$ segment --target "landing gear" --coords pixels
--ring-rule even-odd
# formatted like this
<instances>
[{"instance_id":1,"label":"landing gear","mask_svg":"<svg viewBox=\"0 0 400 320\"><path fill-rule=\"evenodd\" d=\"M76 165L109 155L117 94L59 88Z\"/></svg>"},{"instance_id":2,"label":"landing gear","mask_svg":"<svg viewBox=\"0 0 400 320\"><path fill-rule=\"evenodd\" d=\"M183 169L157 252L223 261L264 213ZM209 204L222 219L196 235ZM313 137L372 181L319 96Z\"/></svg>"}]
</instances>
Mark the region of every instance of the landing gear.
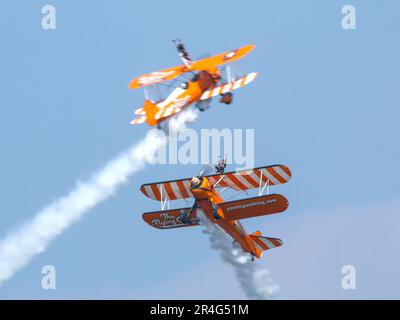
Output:
<instances>
[{"instance_id":1,"label":"landing gear","mask_svg":"<svg viewBox=\"0 0 400 320\"><path fill-rule=\"evenodd\" d=\"M233 99L233 94L231 92L227 92L227 93L222 94L219 102L222 103L223 103L228 105L232 103Z\"/></svg>"},{"instance_id":2,"label":"landing gear","mask_svg":"<svg viewBox=\"0 0 400 320\"><path fill-rule=\"evenodd\" d=\"M182 210L180 212L180 219L182 223L187 224L192 224L192 220L191 220L190 216L193 211L194 210L198 207L197 204L197 202L195 202L192 207L188 211Z\"/></svg>"},{"instance_id":3,"label":"landing gear","mask_svg":"<svg viewBox=\"0 0 400 320\"><path fill-rule=\"evenodd\" d=\"M208 100L203 100L198 102L197 104L196 102L196 107L197 107L199 111L203 112L209 108L210 107L211 99L206 99Z\"/></svg>"},{"instance_id":4,"label":"landing gear","mask_svg":"<svg viewBox=\"0 0 400 320\"><path fill-rule=\"evenodd\" d=\"M213 217L217 220L219 220L223 218L224 217L221 217L217 210L218 210L218 206L213 203L212 204L212 208L213 206L212 213Z\"/></svg>"}]
</instances>

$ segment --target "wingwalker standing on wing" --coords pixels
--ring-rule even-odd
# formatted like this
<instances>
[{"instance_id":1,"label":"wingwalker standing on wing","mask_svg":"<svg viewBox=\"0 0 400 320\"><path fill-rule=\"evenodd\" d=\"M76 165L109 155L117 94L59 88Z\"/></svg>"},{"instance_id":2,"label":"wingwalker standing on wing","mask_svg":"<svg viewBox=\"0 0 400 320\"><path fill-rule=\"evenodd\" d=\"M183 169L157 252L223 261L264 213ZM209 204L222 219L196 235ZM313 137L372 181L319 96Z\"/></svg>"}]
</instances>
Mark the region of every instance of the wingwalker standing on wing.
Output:
<instances>
[{"instance_id":1,"label":"wingwalker standing on wing","mask_svg":"<svg viewBox=\"0 0 400 320\"><path fill-rule=\"evenodd\" d=\"M175 45L179 54L179 55L186 66L186 67L190 68L193 63L193 61L190 56L180 39L176 39L178 40L173 40L173 42Z\"/></svg>"},{"instance_id":2,"label":"wingwalker standing on wing","mask_svg":"<svg viewBox=\"0 0 400 320\"><path fill-rule=\"evenodd\" d=\"M150 126L156 125L159 127L162 122L186 108L195 103L197 107L200 111L204 111L209 107L212 97L220 95L220 102L226 104L231 104L233 97L232 91L246 85L254 80L258 74L256 73L251 73L241 77L236 77L230 65L226 65L226 79L224 79L218 66L227 64L233 62L242 58L254 49L255 45L247 45L237 49L206 58L195 61L192 60L184 45L180 40L174 41L180 57L184 64L179 66L166 69L137 77L130 82L129 88L135 89L143 87L145 91L145 101L142 107L141 107L134 112L138 117L132 120L131 124L140 124L146 122ZM153 93L154 96L159 96L159 85L175 88L166 98L158 97L150 97L150 91L145 87L156 87ZM183 77L181 85L176 86L177 77ZM185 76L188 72L192 75L190 79ZM170 84L164 83L168 81L172 81Z\"/></svg>"},{"instance_id":3,"label":"wingwalker standing on wing","mask_svg":"<svg viewBox=\"0 0 400 320\"><path fill-rule=\"evenodd\" d=\"M226 156L225 157L225 158L221 160L221 159L219 160L217 165L215 165L215 169L216 173L220 174L224 173L224 171L227 165Z\"/></svg>"},{"instance_id":4,"label":"wingwalker standing on wing","mask_svg":"<svg viewBox=\"0 0 400 320\"><path fill-rule=\"evenodd\" d=\"M199 219L197 213L201 210L211 222L215 223L227 233L240 245L244 252L251 254L252 258L261 258L263 251L281 246L283 242L278 238L263 237L260 231L249 234L239 220L282 212L288 208L288 200L281 194L269 194L269 186L286 183L291 177L291 171L285 165L272 165L234 172L218 173L210 175L201 175L190 178L146 184L142 185L140 189L148 197L155 200L161 201L161 211L150 212L142 214L144 221L154 228L167 229L199 225ZM225 202L220 194L228 188L238 191L259 188L259 196L232 201ZM192 207L168 210L164 210L169 200L194 198L194 203ZM262 194L267 188L267 195Z\"/></svg>"}]
</instances>

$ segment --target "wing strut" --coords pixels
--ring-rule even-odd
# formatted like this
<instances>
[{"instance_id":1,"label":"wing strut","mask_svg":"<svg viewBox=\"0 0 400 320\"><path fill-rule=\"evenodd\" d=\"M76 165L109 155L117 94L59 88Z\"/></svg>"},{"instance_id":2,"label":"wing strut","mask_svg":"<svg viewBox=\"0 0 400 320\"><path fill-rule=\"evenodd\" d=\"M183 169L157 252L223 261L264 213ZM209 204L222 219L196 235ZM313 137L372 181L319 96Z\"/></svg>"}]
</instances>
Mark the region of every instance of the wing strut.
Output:
<instances>
[{"instance_id":1,"label":"wing strut","mask_svg":"<svg viewBox=\"0 0 400 320\"><path fill-rule=\"evenodd\" d=\"M266 195L269 195L270 187L269 183L269 179L268 178L263 186L263 182L262 181L263 173L264 172L260 171L259 189L259 191L258 193L260 197L263 193L265 189L266 188L267 188L266 193Z\"/></svg>"},{"instance_id":2,"label":"wing strut","mask_svg":"<svg viewBox=\"0 0 400 320\"><path fill-rule=\"evenodd\" d=\"M233 80L232 74L232 70L230 65L227 65L226 68L227 78L227 82L229 83L233 82L234 78Z\"/></svg>"},{"instance_id":3,"label":"wing strut","mask_svg":"<svg viewBox=\"0 0 400 320\"><path fill-rule=\"evenodd\" d=\"M213 187L215 188L223 179L225 176L226 175L222 175L220 179L215 183Z\"/></svg>"},{"instance_id":4,"label":"wing strut","mask_svg":"<svg viewBox=\"0 0 400 320\"><path fill-rule=\"evenodd\" d=\"M150 100L150 96L148 91L147 88L144 88L144 92L145 100Z\"/></svg>"},{"instance_id":5,"label":"wing strut","mask_svg":"<svg viewBox=\"0 0 400 320\"><path fill-rule=\"evenodd\" d=\"M159 192L160 190L160 196L161 200L160 198L161 210L164 211L165 209L166 206L169 211L169 202L168 195L167 193L164 200L163 197L163 185L160 185Z\"/></svg>"}]
</instances>

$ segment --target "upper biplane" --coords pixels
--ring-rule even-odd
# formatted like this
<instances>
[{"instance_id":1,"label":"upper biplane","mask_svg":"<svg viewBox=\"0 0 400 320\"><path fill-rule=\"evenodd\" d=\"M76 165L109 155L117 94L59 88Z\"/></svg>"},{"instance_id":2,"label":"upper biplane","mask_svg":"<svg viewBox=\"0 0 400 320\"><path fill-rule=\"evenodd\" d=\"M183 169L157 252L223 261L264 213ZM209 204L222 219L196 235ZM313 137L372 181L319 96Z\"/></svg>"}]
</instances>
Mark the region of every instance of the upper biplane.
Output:
<instances>
[{"instance_id":1,"label":"upper biplane","mask_svg":"<svg viewBox=\"0 0 400 320\"><path fill-rule=\"evenodd\" d=\"M161 211L148 212L143 214L144 221L155 228L167 229L199 225L198 213L202 211L207 218L225 231L240 245L244 252L250 253L252 257L261 258L263 251L281 246L283 242L279 239L262 236L260 230L249 234L239 220L282 212L288 208L288 200L281 194L269 194L269 187L287 182L291 177L291 171L285 165L274 165L233 172L221 172L209 175L201 175L190 178L146 184L142 185L140 189L147 197L161 202ZM231 201L224 201L220 194L228 188L238 191L259 188L258 196ZM194 204L190 207L175 209L165 209L167 201L194 198ZM267 187L267 195L262 195Z\"/></svg>"},{"instance_id":2,"label":"upper biplane","mask_svg":"<svg viewBox=\"0 0 400 320\"><path fill-rule=\"evenodd\" d=\"M241 77L237 77L230 65L226 65L226 80L222 75L221 71L218 67L241 59L254 49L254 45L247 45L240 48L195 61L193 61L180 40L176 40L175 44L182 61L183 65L178 66L154 72L137 77L132 80L129 85L130 89L145 88L145 101L142 107L135 110L136 118L131 121L131 124L140 124L146 122L151 126L157 125L159 128L161 122L178 113L192 104L195 103L199 110L203 111L209 107L212 97L220 95L220 103L230 104L233 98L232 91L246 85L256 79L257 73L251 73ZM175 88L166 98L160 97L159 85ZM181 84L177 86L178 76L183 78ZM150 85L153 91L147 90ZM150 93L153 93L154 97L150 97ZM190 78L186 77L189 73Z\"/></svg>"}]
</instances>

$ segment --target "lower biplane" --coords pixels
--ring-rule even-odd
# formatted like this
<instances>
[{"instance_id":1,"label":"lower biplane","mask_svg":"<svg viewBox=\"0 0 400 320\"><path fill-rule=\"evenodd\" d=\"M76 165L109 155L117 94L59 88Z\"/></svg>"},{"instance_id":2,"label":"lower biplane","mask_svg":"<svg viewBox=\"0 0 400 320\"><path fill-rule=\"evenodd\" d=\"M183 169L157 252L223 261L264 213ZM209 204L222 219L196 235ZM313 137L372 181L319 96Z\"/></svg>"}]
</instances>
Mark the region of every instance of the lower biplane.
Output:
<instances>
[{"instance_id":1,"label":"lower biplane","mask_svg":"<svg viewBox=\"0 0 400 320\"><path fill-rule=\"evenodd\" d=\"M291 177L291 171L285 165L272 165L239 171L196 176L192 178L146 184L142 185L140 189L147 197L161 202L161 211L148 212L143 214L144 221L153 227L160 229L168 229L195 226L199 225L199 212L203 212L210 221L216 224L232 237L236 243L240 245L244 252L251 254L252 260L256 257L261 258L262 252L282 245L282 241L276 238L264 237L259 230L249 234L239 220L284 212L288 207L288 200L281 194L269 194L269 187L287 182ZM238 191L244 191L255 188L259 188L259 196L230 201L224 201L220 194L228 188ZM164 210L168 201L193 198L195 203L190 207ZM263 194L267 188L267 195Z\"/></svg>"},{"instance_id":2,"label":"lower biplane","mask_svg":"<svg viewBox=\"0 0 400 320\"><path fill-rule=\"evenodd\" d=\"M248 45L213 56L193 61L181 42L177 41L175 44L181 58L183 65L162 70L139 76L133 79L129 84L129 88L134 89L143 87L145 91L145 100L143 106L135 110L136 118L130 122L135 125L147 122L149 126L159 126L164 121L180 112L194 103L200 111L206 110L209 106L213 97L220 96L220 102L226 104L231 104L233 100L233 96L232 91L242 87L253 81L256 77L257 73L251 73L240 77L231 66L227 65L225 69L226 77L223 76L219 66L234 62L246 56L256 46ZM160 86L164 86L175 89L165 98L161 97ZM177 85L178 77L182 77L180 85Z\"/></svg>"}]
</instances>

